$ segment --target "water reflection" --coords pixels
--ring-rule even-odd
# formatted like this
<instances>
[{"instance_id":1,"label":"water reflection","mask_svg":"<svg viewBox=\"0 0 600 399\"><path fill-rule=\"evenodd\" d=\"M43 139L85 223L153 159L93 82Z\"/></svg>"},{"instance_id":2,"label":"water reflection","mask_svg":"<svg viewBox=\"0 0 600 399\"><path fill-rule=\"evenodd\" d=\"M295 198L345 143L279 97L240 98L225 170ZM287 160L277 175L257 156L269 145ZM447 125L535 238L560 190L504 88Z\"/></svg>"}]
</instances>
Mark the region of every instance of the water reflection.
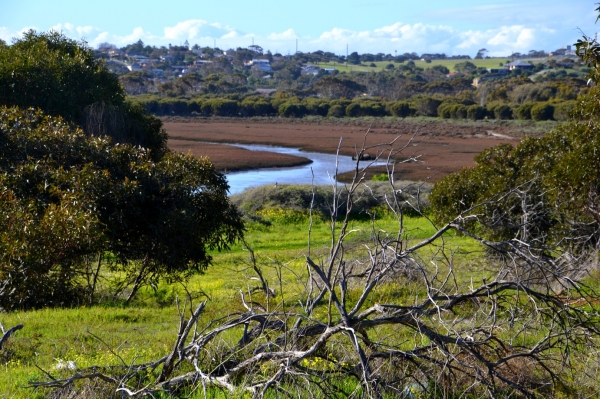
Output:
<instances>
[{"instance_id":1,"label":"water reflection","mask_svg":"<svg viewBox=\"0 0 600 399\"><path fill-rule=\"evenodd\" d=\"M274 168L268 168L237 172L231 172L226 175L230 186L230 193L233 194L241 192L246 188L270 184L314 184L319 185L332 183L336 168L336 155L313 152L305 152L298 149L261 145L231 144L245 149L257 151L267 151L304 157L314 161L310 164L296 167ZM350 171L355 168L356 164L349 156L340 156L338 160L338 173ZM368 161L361 161L361 166L366 166L370 164ZM376 164L385 164L385 162L380 162Z\"/></svg>"}]
</instances>

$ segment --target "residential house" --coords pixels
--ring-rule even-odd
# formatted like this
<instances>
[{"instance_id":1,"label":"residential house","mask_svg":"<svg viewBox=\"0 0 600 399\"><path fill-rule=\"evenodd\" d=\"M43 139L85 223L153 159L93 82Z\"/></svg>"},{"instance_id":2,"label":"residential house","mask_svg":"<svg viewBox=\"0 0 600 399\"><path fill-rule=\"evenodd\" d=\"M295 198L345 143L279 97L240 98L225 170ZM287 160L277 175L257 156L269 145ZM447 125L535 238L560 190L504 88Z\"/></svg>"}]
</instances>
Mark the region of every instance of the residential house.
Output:
<instances>
[{"instance_id":1,"label":"residential house","mask_svg":"<svg viewBox=\"0 0 600 399\"><path fill-rule=\"evenodd\" d=\"M266 59L254 59L252 60L243 64L246 66L252 67L252 69L255 69L266 72L270 72L272 71L272 67L270 65L270 61Z\"/></svg>"},{"instance_id":2,"label":"residential house","mask_svg":"<svg viewBox=\"0 0 600 399\"><path fill-rule=\"evenodd\" d=\"M127 66L127 69L132 72L141 71L142 69L141 65L137 63L133 63L133 64Z\"/></svg>"},{"instance_id":3,"label":"residential house","mask_svg":"<svg viewBox=\"0 0 600 399\"><path fill-rule=\"evenodd\" d=\"M518 69L526 70L530 70L533 69L533 65L527 62L522 61L518 60L519 61L514 61L505 65L504 68L510 71Z\"/></svg>"},{"instance_id":4,"label":"residential house","mask_svg":"<svg viewBox=\"0 0 600 399\"><path fill-rule=\"evenodd\" d=\"M167 62L171 63L175 61L177 59L174 56L170 55L162 55L161 57L160 55L160 60L164 62Z\"/></svg>"}]
</instances>

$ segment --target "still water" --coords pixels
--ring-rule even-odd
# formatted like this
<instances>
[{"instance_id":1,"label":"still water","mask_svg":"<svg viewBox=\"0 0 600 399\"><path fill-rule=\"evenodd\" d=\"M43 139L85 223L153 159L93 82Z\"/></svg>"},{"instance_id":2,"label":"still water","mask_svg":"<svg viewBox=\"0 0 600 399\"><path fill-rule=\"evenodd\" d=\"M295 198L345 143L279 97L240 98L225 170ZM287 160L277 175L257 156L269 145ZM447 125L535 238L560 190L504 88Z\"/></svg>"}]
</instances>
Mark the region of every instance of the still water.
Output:
<instances>
[{"instance_id":1,"label":"still water","mask_svg":"<svg viewBox=\"0 0 600 399\"><path fill-rule=\"evenodd\" d=\"M237 172L228 173L226 176L230 186L230 193L234 194L242 192L246 188L270 184L313 184L317 185L328 184L332 184L336 169L336 155L313 152L305 152L298 149L259 145L231 144L243 148L256 151L267 151L304 157L312 160L312 164L296 167L274 168L268 168ZM357 161L353 161L350 156L340 156L337 160L339 173L346 172L354 169ZM367 161L361 161L360 165L363 167L375 163ZM385 162L380 162L376 164L385 164Z\"/></svg>"}]
</instances>

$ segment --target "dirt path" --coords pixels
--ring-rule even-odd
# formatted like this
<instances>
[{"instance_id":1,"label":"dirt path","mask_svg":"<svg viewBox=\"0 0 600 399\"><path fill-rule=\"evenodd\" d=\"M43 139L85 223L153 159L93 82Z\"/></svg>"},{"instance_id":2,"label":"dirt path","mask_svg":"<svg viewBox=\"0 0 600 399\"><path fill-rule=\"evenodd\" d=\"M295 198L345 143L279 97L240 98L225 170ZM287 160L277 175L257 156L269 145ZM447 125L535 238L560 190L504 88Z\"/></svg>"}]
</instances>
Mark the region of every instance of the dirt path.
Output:
<instances>
[{"instance_id":1,"label":"dirt path","mask_svg":"<svg viewBox=\"0 0 600 399\"><path fill-rule=\"evenodd\" d=\"M413 156L419 156L419 161L396 166L395 176L404 180L424 180L437 181L448 174L474 164L473 158L485 148L502 143L516 144L531 126L516 126L495 121L460 123L433 120L429 122L386 121L320 120L316 121L275 118L246 119L236 118L194 118L180 119L165 119L164 126L170 136L169 147L178 151L189 152L196 156L207 155L219 169L235 170L274 166L288 166L304 162L302 158L267 152L254 152L230 146L204 143L246 143L267 144L335 154L339 146L341 154L351 156L365 143L367 147L382 143L389 143L398 137L394 145L395 149L404 148L394 159L401 160ZM385 167L373 168L372 173L381 173ZM374 156L381 148L366 151Z\"/></svg>"}]
</instances>

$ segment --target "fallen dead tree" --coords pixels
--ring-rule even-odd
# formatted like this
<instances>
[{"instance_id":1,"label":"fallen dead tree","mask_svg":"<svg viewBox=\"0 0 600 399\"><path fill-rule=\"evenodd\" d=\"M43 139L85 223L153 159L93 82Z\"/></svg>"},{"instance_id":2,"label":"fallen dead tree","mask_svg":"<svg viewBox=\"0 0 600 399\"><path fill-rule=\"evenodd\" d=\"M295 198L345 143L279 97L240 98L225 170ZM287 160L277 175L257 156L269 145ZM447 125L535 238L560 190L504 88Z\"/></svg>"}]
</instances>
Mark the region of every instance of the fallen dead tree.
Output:
<instances>
[{"instance_id":1,"label":"fallen dead tree","mask_svg":"<svg viewBox=\"0 0 600 399\"><path fill-rule=\"evenodd\" d=\"M365 187L363 163L357 162L353 183L342 187L334 185L331 203L331 243L326 255L313 254L308 247L304 291L293 295L294 303L286 302L283 295L273 296L263 274L259 273L263 295L250 298L240 290L243 309L201 326L198 320L205 307L214 305L202 301L186 319L181 311L179 333L170 353L151 363L82 369L68 378L34 382L30 386L63 388L75 385L79 381L100 379L112 385L118 394L139 397L166 392L173 395L199 389L209 398L217 389L236 395L248 392L257 397L268 395L295 397L373 397L413 395L420 391L445 397L459 393L485 397L546 395L567 387L582 345L595 346L598 335L597 295L585 282L585 273L593 263L584 255L575 256L558 247L541 247L538 242L522 241L523 234L501 242L490 241L477 234L478 206L469 209L444 226L431 225L434 232L425 238L413 239L406 226L401 201L403 189L390 180L389 211L395 214L399 226L393 234L377 230L375 214L370 238L363 243L361 254L350 244L353 195ZM452 236L468 237L485 250L473 262L459 257ZM389 159L400 149L391 142L387 147ZM361 153L375 149L362 147ZM530 227L522 223L522 233ZM522 220L533 219L533 213ZM520 194L508 191L507 196Z\"/></svg>"}]
</instances>

